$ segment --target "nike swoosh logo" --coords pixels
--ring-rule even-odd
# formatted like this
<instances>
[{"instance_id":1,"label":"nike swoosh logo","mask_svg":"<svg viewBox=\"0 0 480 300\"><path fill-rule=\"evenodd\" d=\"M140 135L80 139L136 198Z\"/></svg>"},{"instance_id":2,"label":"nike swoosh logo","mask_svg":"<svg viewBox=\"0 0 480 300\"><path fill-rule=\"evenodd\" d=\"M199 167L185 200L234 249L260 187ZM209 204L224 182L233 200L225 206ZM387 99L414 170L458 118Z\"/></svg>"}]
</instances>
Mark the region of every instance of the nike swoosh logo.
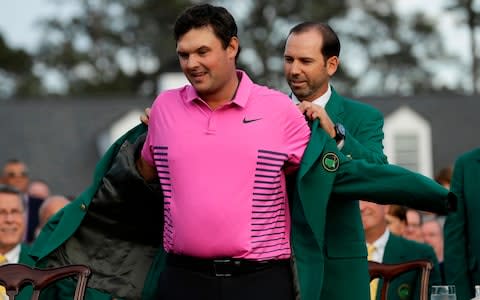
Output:
<instances>
[{"instance_id":1,"label":"nike swoosh logo","mask_svg":"<svg viewBox=\"0 0 480 300\"><path fill-rule=\"evenodd\" d=\"M246 117L244 117L243 122L243 123L247 124L245 123L249 123L257 121L262 119L263 118L251 119L246 119Z\"/></svg>"}]
</instances>

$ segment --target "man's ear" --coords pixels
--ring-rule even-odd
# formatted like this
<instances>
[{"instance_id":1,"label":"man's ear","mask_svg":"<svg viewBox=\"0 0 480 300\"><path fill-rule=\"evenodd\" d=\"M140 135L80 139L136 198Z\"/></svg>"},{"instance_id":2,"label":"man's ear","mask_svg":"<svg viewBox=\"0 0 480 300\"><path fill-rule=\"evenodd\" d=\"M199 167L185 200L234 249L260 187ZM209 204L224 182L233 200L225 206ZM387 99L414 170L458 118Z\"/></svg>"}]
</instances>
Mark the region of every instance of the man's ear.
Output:
<instances>
[{"instance_id":1,"label":"man's ear","mask_svg":"<svg viewBox=\"0 0 480 300\"><path fill-rule=\"evenodd\" d=\"M338 56L333 56L329 58L326 63L327 73L330 75L328 76L333 76L337 70L338 67L340 63Z\"/></svg>"},{"instance_id":2,"label":"man's ear","mask_svg":"<svg viewBox=\"0 0 480 300\"><path fill-rule=\"evenodd\" d=\"M227 47L228 54L233 60L236 57L239 50L239 41L238 37L235 37L235 36L231 38L228 46Z\"/></svg>"}]
</instances>

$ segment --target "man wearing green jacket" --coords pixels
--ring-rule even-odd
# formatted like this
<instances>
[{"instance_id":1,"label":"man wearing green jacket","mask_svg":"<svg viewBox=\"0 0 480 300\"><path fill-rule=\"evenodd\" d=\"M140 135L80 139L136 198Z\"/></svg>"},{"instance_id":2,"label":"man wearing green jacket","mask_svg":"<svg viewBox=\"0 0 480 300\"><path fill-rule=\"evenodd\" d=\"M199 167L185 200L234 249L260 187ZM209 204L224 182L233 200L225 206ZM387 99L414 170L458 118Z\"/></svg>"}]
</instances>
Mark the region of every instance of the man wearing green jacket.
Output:
<instances>
[{"instance_id":1,"label":"man wearing green jacket","mask_svg":"<svg viewBox=\"0 0 480 300\"><path fill-rule=\"evenodd\" d=\"M370 162L382 164L387 163L387 159L383 152L383 115L378 110L371 106L342 96L331 86L330 81L340 66L340 42L336 34L330 26L324 23L316 22L303 22L293 27L290 31L285 45L284 56L284 74L292 92L291 98L310 119L318 118L321 126L332 138L336 139L341 152L352 159L364 159Z\"/></svg>"},{"instance_id":2,"label":"man wearing green jacket","mask_svg":"<svg viewBox=\"0 0 480 300\"><path fill-rule=\"evenodd\" d=\"M0 255L2 261L0 264L9 263L21 263L31 265L35 262L29 257L28 253L30 248L27 244L22 243L25 234L26 226L25 210L23 200L20 192L12 186L0 184Z\"/></svg>"},{"instance_id":3,"label":"man wearing green jacket","mask_svg":"<svg viewBox=\"0 0 480 300\"><path fill-rule=\"evenodd\" d=\"M318 118L320 126L329 136L337 141L337 146L344 155L355 160L362 159L372 163L383 164L388 162L383 152L383 116L378 110L366 104L343 97L334 90L330 83L340 64L340 42L335 32L327 24L316 22L306 22L296 25L291 29L286 42L284 56L284 65L285 77L293 93L292 98L309 118ZM358 205L358 201L337 201L333 198L327 205L325 232L325 262L324 267L325 281L317 283L322 287L321 299L368 299L368 275L365 262L366 254L364 238ZM354 288L342 289L337 286L348 285ZM300 171L305 168L302 163Z\"/></svg>"},{"instance_id":4,"label":"man wearing green jacket","mask_svg":"<svg viewBox=\"0 0 480 300\"><path fill-rule=\"evenodd\" d=\"M367 244L367 249L369 249L369 260L381 263L394 264L420 259L432 261L433 267L429 279L429 285L437 285L441 284L441 280L440 271L437 258L432 247L426 244L408 240L391 232L388 228L386 218L386 206L364 201L360 201L360 208L363 226ZM391 300L411 300L420 298L420 269L403 274L391 282L387 291L387 298ZM378 284L370 283L370 290L372 294L370 299L380 300L380 297L383 280L379 279Z\"/></svg>"},{"instance_id":5,"label":"man wearing green jacket","mask_svg":"<svg viewBox=\"0 0 480 300\"><path fill-rule=\"evenodd\" d=\"M479 220L478 214L480 211L480 190L479 186L480 170L480 148L477 148L461 155L456 161L454 168L450 189L458 198L458 207L457 211L448 215L444 227L444 265L445 277L448 284L454 284L456 287L457 300L469 300L475 296L475 285L480 285L480 234L478 234Z\"/></svg>"}]
</instances>

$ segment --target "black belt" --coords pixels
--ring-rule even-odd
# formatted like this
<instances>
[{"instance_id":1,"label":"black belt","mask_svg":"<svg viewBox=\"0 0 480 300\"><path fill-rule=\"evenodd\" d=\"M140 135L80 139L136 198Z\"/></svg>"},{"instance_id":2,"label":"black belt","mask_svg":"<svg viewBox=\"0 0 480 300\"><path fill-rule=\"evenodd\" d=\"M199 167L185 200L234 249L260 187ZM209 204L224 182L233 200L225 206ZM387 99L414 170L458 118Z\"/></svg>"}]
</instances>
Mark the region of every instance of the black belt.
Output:
<instances>
[{"instance_id":1,"label":"black belt","mask_svg":"<svg viewBox=\"0 0 480 300\"><path fill-rule=\"evenodd\" d=\"M290 266L290 259L268 260L261 261L242 259L227 258L211 259L204 259L188 256L186 256L169 253L167 256L167 265L179 267L193 271L202 273L213 276L222 277L229 277L237 275L247 274L262 270L276 266Z\"/></svg>"}]
</instances>

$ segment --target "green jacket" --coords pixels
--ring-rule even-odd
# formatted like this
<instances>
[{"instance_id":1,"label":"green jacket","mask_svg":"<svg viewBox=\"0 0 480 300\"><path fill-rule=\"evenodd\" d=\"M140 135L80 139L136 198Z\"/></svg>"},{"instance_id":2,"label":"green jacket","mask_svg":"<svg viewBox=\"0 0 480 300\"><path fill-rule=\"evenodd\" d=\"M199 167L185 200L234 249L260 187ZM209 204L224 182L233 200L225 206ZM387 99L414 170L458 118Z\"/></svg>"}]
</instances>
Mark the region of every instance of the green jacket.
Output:
<instances>
[{"instance_id":1,"label":"green jacket","mask_svg":"<svg viewBox=\"0 0 480 300\"><path fill-rule=\"evenodd\" d=\"M391 264L420 259L429 259L433 264L433 268L430 274L429 281L429 286L441 284L441 277L437 258L432 247L426 244L415 242L393 234L390 235L384 251L383 261L381 262ZM393 280L389 286L387 298L391 300L418 300L420 293L420 272L413 271L404 274ZM380 295L381 281L379 284L376 300L380 300Z\"/></svg>"},{"instance_id":2,"label":"green jacket","mask_svg":"<svg viewBox=\"0 0 480 300\"><path fill-rule=\"evenodd\" d=\"M31 254L40 266L52 266L71 263L86 263L93 269L93 275L88 284L86 300L109 299L115 298L136 299L156 299L156 288L165 257L161 242L163 221L161 216L162 198L153 187L142 181L138 174L125 175L118 171L120 165L128 165L135 172L134 157L137 140L145 131L145 126L139 125L120 138L106 153L97 166L92 185L73 202L52 218L43 230L34 245ZM348 201L365 197L378 200L387 199L430 210L445 211L447 191L429 179L420 175L395 166L379 166L348 159L337 151L335 142L322 131L313 129L312 136L296 180L299 187L292 196L292 242L297 261L297 268L300 291L303 300L319 299L322 284L324 267L327 263L325 237L326 206L331 193L337 201ZM71 281L57 285L46 298L67 299L67 295L75 287ZM125 285L136 294L126 296ZM366 249L360 259L366 264ZM111 191L111 186L116 186L120 191ZM368 274L364 274L366 283L368 288ZM147 230L151 230L140 237L136 236ZM346 250L332 249L343 254ZM317 120L314 127L319 125Z\"/></svg>"},{"instance_id":3,"label":"green jacket","mask_svg":"<svg viewBox=\"0 0 480 300\"><path fill-rule=\"evenodd\" d=\"M451 184L451 191L458 196L458 207L457 211L448 215L444 227L444 263L445 277L448 284L454 284L456 288L457 300L469 300L474 297L474 286L480 284L480 234L477 232L480 225L480 220L477 214L480 213L480 147L462 155L458 158L455 164Z\"/></svg>"},{"instance_id":4,"label":"green jacket","mask_svg":"<svg viewBox=\"0 0 480 300\"><path fill-rule=\"evenodd\" d=\"M387 163L387 158L383 153L383 146L382 142L384 137L383 130L383 114L373 107L360 102L349 99L341 96L332 88L332 93L325 108L328 114L334 123L339 123L343 124L346 130L345 139L345 143L341 151L346 156L353 159L364 159L372 163L384 164Z\"/></svg>"}]
</instances>

